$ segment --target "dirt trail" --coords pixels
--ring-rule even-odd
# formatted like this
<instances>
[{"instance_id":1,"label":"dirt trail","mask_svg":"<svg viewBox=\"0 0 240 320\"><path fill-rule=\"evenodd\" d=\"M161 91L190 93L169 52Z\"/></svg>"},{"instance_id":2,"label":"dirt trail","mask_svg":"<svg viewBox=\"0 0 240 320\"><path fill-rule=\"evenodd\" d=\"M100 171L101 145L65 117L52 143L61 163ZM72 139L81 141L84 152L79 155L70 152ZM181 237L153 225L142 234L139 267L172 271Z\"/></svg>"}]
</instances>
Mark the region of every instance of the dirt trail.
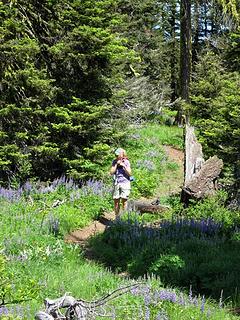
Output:
<instances>
[{"instance_id":1,"label":"dirt trail","mask_svg":"<svg viewBox=\"0 0 240 320\"><path fill-rule=\"evenodd\" d=\"M163 148L170 160L175 162L179 164L181 166L183 166L184 154L185 153L181 150L174 148L170 146L165 145L164 147L163 145Z\"/></svg>"},{"instance_id":2,"label":"dirt trail","mask_svg":"<svg viewBox=\"0 0 240 320\"><path fill-rule=\"evenodd\" d=\"M183 151L174 148L170 146L164 146L164 149L169 160L178 164L178 170L173 174L171 171L171 177L167 176L161 183L162 189L160 187L157 194L160 195L166 195L166 194L178 192L180 187L179 184L179 178L181 182L183 167L183 160L184 156ZM84 247L87 245L87 241L90 237L95 235L98 233L102 233L106 228L115 218L114 212L110 212L103 215L99 221L95 221L88 226L84 228L73 231L65 237L65 241L69 243L77 243Z\"/></svg>"},{"instance_id":3,"label":"dirt trail","mask_svg":"<svg viewBox=\"0 0 240 320\"><path fill-rule=\"evenodd\" d=\"M92 236L96 235L98 233L104 232L104 231L109 224L115 219L115 215L114 212L109 212L111 213L106 213L97 221L92 222L91 224L87 226L82 229L80 229L73 231L69 234L65 236L65 241L69 243L77 243L84 247L86 245L86 241Z\"/></svg>"}]
</instances>

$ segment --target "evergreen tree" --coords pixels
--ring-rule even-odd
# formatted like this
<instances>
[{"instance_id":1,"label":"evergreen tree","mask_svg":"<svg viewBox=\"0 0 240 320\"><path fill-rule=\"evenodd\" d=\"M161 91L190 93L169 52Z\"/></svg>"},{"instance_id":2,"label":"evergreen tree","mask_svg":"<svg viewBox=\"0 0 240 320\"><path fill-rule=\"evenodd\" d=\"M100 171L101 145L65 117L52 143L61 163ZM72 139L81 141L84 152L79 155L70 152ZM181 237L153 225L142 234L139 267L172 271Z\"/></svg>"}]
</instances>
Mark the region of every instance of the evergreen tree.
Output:
<instances>
[{"instance_id":1,"label":"evergreen tree","mask_svg":"<svg viewBox=\"0 0 240 320\"><path fill-rule=\"evenodd\" d=\"M209 156L216 154L223 159L224 163L225 183L232 184L236 187L240 180L240 146L239 142L240 130L240 76L238 72L226 72L219 56L209 51L202 54L196 67L196 71L194 75L195 80L192 85L191 106L191 114L198 129L200 141L204 144L204 152Z\"/></svg>"},{"instance_id":2,"label":"evergreen tree","mask_svg":"<svg viewBox=\"0 0 240 320\"><path fill-rule=\"evenodd\" d=\"M103 0L92 3L88 1L65 1L61 0L51 1L21 0L17 1L5 1L1 6L1 38L0 49L2 62L0 72L1 89L0 116L1 143L0 152L0 168L1 178L6 181L14 177L18 180L23 181L32 176L37 176L44 179L53 178L65 173L78 178L88 177L97 173L99 160L109 151L108 143L112 138L112 131L105 131L105 125L111 113L110 99L112 94L112 85L117 81L115 77L118 66L123 63L124 59L131 60L121 36L114 30L121 21L119 14L115 13L116 0Z\"/></svg>"}]
</instances>

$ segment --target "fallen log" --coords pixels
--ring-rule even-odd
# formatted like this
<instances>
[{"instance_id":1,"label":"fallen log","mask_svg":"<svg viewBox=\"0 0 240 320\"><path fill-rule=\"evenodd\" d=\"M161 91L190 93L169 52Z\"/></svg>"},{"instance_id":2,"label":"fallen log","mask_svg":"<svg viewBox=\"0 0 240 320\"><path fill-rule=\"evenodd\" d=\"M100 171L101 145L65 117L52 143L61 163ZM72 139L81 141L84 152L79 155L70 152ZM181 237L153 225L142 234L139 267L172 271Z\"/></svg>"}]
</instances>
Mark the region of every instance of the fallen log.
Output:
<instances>
[{"instance_id":1,"label":"fallen log","mask_svg":"<svg viewBox=\"0 0 240 320\"><path fill-rule=\"evenodd\" d=\"M142 213L160 213L169 210L169 207L164 205L158 204L152 204L146 201L139 201L129 200L128 203L128 211L132 211Z\"/></svg>"}]
</instances>

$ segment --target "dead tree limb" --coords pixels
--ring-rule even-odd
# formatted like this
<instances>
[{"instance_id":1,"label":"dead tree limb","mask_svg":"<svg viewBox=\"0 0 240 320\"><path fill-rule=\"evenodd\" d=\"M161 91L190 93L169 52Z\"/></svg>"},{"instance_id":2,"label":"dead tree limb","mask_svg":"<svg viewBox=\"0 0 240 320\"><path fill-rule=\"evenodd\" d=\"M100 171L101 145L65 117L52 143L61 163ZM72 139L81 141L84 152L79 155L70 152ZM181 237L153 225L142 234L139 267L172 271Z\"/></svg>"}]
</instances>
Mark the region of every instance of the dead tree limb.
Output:
<instances>
[{"instance_id":1,"label":"dead tree limb","mask_svg":"<svg viewBox=\"0 0 240 320\"><path fill-rule=\"evenodd\" d=\"M100 314L98 308L103 306L107 304L111 300L116 298L128 292L133 289L136 289L142 283L136 283L138 284L133 284L117 289L110 293L95 301L88 301L81 299L76 299L71 296L66 294L60 298L54 299L50 299L46 298L44 301L45 311L40 311L35 314L35 320L73 320L86 320L94 318ZM107 316L106 314L103 316Z\"/></svg>"}]
</instances>

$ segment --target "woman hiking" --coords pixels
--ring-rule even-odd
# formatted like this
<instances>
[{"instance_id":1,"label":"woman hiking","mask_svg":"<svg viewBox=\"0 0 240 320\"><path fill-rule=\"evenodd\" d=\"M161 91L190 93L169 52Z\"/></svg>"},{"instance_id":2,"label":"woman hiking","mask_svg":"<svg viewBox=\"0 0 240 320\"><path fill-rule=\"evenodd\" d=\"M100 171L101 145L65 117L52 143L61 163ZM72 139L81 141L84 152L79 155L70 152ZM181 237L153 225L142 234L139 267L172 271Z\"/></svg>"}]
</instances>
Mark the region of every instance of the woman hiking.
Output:
<instances>
[{"instance_id":1,"label":"woman hiking","mask_svg":"<svg viewBox=\"0 0 240 320\"><path fill-rule=\"evenodd\" d=\"M130 192L131 187L130 182L131 170L130 163L127 157L125 149L119 148L114 151L116 158L113 160L112 165L110 170L110 174L113 175L114 181L113 191L114 209L116 217L118 217L120 213L120 207L122 203L122 210L126 212L127 206L127 202Z\"/></svg>"}]
</instances>

